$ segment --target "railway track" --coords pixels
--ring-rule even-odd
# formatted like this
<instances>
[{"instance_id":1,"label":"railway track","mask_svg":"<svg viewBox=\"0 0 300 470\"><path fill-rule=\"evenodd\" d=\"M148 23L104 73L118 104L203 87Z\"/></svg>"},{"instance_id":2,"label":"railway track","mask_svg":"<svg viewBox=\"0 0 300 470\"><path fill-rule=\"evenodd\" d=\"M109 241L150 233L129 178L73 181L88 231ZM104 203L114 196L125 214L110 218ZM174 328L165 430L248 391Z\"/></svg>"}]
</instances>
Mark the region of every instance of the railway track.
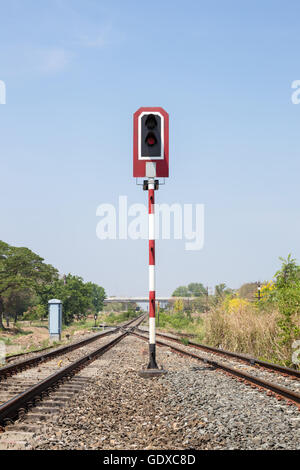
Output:
<instances>
[{"instance_id":1,"label":"railway track","mask_svg":"<svg viewBox=\"0 0 300 470\"><path fill-rule=\"evenodd\" d=\"M220 356L233 358L238 360L241 362L246 363L252 366L257 366L269 370L273 372L278 372L285 376L289 376L294 377L300 379L300 370L289 368L276 364L270 363L242 354L236 352L232 352L189 341L188 340L187 346L211 353L220 355ZM176 342L180 344L183 344L180 338L173 336L167 335L162 333L156 332L157 336ZM141 332L145 332L144 330L140 330Z\"/></svg>"},{"instance_id":2,"label":"railway track","mask_svg":"<svg viewBox=\"0 0 300 470\"><path fill-rule=\"evenodd\" d=\"M47 346L47 347L34 350L6 356L5 361L7 363L11 363L15 361L17 361L26 357L33 356L39 354L46 352L44 351L54 350L54 346L53 345L51 346ZM120 328L120 326L110 325L105 325L104 328L107 329L116 329Z\"/></svg>"},{"instance_id":3,"label":"railway track","mask_svg":"<svg viewBox=\"0 0 300 470\"><path fill-rule=\"evenodd\" d=\"M10 375L4 374L0 381L0 424L5 432L1 433L0 426L0 449L27 449L36 442L37 437L47 433L48 426L60 420L64 413L63 409L67 403L74 402L76 408L92 385L94 379L99 373L103 380L111 375L105 370L108 366L112 367L110 360L104 358L93 366L92 362L100 357L127 337L127 340L116 348L117 351L132 344L131 355L135 356L136 348L134 342L130 343L130 338L136 338L148 342L148 332L139 328L145 318L145 314L121 326L115 331L106 334L96 335L97 339L73 350L31 366L27 369L20 370ZM246 361L242 364L232 357L226 356L225 360L221 361L219 356L210 351L202 351L201 355L195 349L193 344L186 346L181 343L181 348L174 344L174 338L156 332L160 336L165 336L165 341L158 340L157 345L168 349L182 356L179 361L183 361L184 357L192 359L192 366L195 360L205 362L204 368L196 366L190 367L188 374L197 374L199 381L202 375L199 371L220 370L241 382L241 393L244 393L243 383L263 391L267 391L267 395L275 395L279 400L284 398L286 403L300 405L299 382L297 377L287 376L276 372L276 376L290 383L287 388L266 379L266 374L270 375L272 371L266 371ZM165 350L163 356L174 363L173 355ZM74 412L74 422L77 422L76 412ZM108 354L108 358L113 357L113 352ZM76 405L76 396L80 399ZM172 380L172 373L167 376ZM177 396L181 397L180 388ZM287 415L292 408L287 408ZM114 368L119 359L115 360ZM110 397L110 387L107 391ZM94 407L93 400L90 407ZM135 371L130 368L130 373ZM73 419L71 414L68 419Z\"/></svg>"},{"instance_id":4,"label":"railway track","mask_svg":"<svg viewBox=\"0 0 300 470\"><path fill-rule=\"evenodd\" d=\"M20 355L21 359L6 366L0 368L0 382L3 377L10 376L18 372L35 366L40 363L48 361L58 356L65 354L82 347L99 339L113 334L123 328L121 324L113 329L106 332L102 332L91 336L82 340L72 343L66 346L60 347L55 349L46 347L44 351L52 350L46 353L39 351L35 354L34 352L26 353L24 355ZM133 323L135 319L134 319L124 325L129 327L131 323ZM29 359L23 359L24 356L30 355Z\"/></svg>"},{"instance_id":5,"label":"railway track","mask_svg":"<svg viewBox=\"0 0 300 470\"><path fill-rule=\"evenodd\" d=\"M262 433L262 442L272 434L271 443L285 442L286 436L294 430L299 419L296 407L286 405L295 401L288 397L280 403L263 394L244 386L245 378L235 374L235 382L222 374L216 374L215 369L223 370L229 376L228 370L222 369L216 359L207 360L207 354L199 355L188 347L176 345L170 341L157 341L158 346L165 346L159 356L170 373L158 380L144 381L139 378L137 372L147 361L148 348L143 346L149 341L144 330L142 336L137 328L142 317L128 326L124 326L112 337L104 338L98 351L94 342L94 352L83 354L83 348L73 352L81 356L70 364L72 370L60 370L64 376L57 382L58 374L52 374L55 378L53 385L49 385L50 376L46 378L48 382L46 389L41 392L42 380L26 389L26 393L33 393L35 398L26 397L24 406L19 402L17 407L11 411L13 418L4 418L5 432L0 435L0 449L103 449L107 449L128 442L135 448L140 439L142 448L149 444L149 437L155 430L155 446L163 445L162 432L167 443L176 442L180 449L182 444L201 446L202 436L207 434L207 442L210 447L227 445L231 448L236 439L243 448L248 445L246 439L254 439L258 430ZM150 407L150 396L155 388L157 397ZM247 380L246 384L262 387L253 381ZM296 385L298 381L291 378L283 378ZM249 364L244 364L244 371L250 369ZM169 349L181 355L177 358ZM220 436L215 440L216 428ZM199 359L206 364L198 366ZM11 420L19 417L13 424L9 424ZM224 444L223 436L230 441ZM72 369L77 361L77 369ZM268 387L268 394L273 393ZM32 373L33 369L24 372ZM44 365L50 366L51 361Z\"/></svg>"},{"instance_id":6,"label":"railway track","mask_svg":"<svg viewBox=\"0 0 300 470\"><path fill-rule=\"evenodd\" d=\"M168 373L160 378L152 380L141 380L137 372L148 363L148 343L133 335L128 335L125 339L77 375L81 380L89 378L88 383L81 392L69 399L69 403L53 416L48 416L44 422L37 422L33 436L27 440L27 448L37 450L106 450L143 449L147 447L151 449L253 449L281 449L296 448L299 435L299 413L296 406L288 406L286 400L278 401L222 373L217 372L208 364L202 364L195 359L174 354L167 348L158 348L157 355L160 364L164 365ZM26 421L19 423L24 425Z\"/></svg>"},{"instance_id":7,"label":"railway track","mask_svg":"<svg viewBox=\"0 0 300 470\"><path fill-rule=\"evenodd\" d=\"M29 409L34 418L43 419L43 414L54 412L66 401L84 385L84 381L78 378L74 380L73 376L84 367L113 347L131 332L134 328L133 324L140 325L144 319L145 315L141 316L132 320L112 331L100 334L79 342L36 357L13 364L0 369L0 425L5 426L18 417L22 417ZM42 398L57 390L58 391L50 402L41 402ZM103 338L109 335L117 335L114 339L103 344Z\"/></svg>"},{"instance_id":8,"label":"railway track","mask_svg":"<svg viewBox=\"0 0 300 470\"><path fill-rule=\"evenodd\" d=\"M247 370L238 363L234 364L231 361L221 362L218 357L210 351L201 355L197 354L191 350L195 346L190 344L179 348L173 344L174 338L157 333L157 336L164 336L168 342L157 341L156 344L159 346L168 348L175 353L195 359L203 362L218 370L220 370L231 376L236 378L240 381L244 381L245 383L257 388L262 391L267 391L268 395L273 395L279 399L287 399L290 404L296 404L299 408L300 404L299 381L298 383L296 375L288 379L284 376L284 380L288 383L288 386L284 386L277 381L280 380L280 375L276 376L277 384L267 378L252 364L247 364ZM146 331L137 329L132 334L147 342L149 337L145 336ZM264 375L271 373L263 371ZM180 342L177 337L174 341Z\"/></svg>"}]
</instances>

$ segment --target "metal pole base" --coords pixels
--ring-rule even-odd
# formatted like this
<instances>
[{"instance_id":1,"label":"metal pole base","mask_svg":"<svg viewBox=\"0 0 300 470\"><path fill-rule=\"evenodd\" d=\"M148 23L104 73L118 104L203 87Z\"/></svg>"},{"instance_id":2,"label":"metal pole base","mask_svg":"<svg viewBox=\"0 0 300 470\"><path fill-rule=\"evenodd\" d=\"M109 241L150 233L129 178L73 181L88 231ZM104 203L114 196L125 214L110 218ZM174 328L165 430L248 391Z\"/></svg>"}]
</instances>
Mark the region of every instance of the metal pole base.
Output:
<instances>
[{"instance_id":1,"label":"metal pole base","mask_svg":"<svg viewBox=\"0 0 300 470\"><path fill-rule=\"evenodd\" d=\"M139 372L139 376L144 378L148 378L157 377L163 375L167 373L167 371L163 369L159 369L157 364L156 361L156 345L154 344L149 344L149 359L150 357L149 363L147 367L147 369L143 369Z\"/></svg>"},{"instance_id":2,"label":"metal pole base","mask_svg":"<svg viewBox=\"0 0 300 470\"><path fill-rule=\"evenodd\" d=\"M156 361L156 345L154 344L149 344L149 363L147 369L158 369L158 367Z\"/></svg>"}]
</instances>

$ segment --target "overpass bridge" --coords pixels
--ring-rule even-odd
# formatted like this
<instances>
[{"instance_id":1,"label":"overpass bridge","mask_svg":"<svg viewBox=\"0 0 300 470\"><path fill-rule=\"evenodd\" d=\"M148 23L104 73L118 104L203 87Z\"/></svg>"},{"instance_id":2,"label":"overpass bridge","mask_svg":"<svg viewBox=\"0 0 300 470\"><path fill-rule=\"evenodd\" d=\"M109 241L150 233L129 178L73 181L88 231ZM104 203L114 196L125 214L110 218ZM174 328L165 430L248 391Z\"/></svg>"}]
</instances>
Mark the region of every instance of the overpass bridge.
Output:
<instances>
[{"instance_id":1,"label":"overpass bridge","mask_svg":"<svg viewBox=\"0 0 300 470\"><path fill-rule=\"evenodd\" d=\"M149 304L149 297L109 297L104 300L104 304L117 303L123 303L127 304L134 303L144 303ZM167 296L163 297L156 297L156 302L160 303L162 307L164 306L171 301L177 300L180 299L184 301L191 301L197 299L197 297L172 297Z\"/></svg>"}]
</instances>

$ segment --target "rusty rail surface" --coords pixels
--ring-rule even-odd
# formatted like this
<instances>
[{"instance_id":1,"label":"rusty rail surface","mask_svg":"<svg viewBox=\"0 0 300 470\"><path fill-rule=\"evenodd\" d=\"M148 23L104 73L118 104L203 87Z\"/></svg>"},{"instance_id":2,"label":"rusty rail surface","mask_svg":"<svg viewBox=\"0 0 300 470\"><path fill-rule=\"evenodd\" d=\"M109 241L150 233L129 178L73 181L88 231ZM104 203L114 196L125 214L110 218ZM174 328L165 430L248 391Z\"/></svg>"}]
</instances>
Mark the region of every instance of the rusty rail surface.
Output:
<instances>
[{"instance_id":1,"label":"rusty rail surface","mask_svg":"<svg viewBox=\"0 0 300 470\"><path fill-rule=\"evenodd\" d=\"M191 352L186 351L169 344L157 340L156 344L160 346L168 347L173 351L179 354L199 360L203 362L212 366L217 369L220 369L232 375L236 376L260 387L264 388L273 392L290 400L299 405L300 403L300 394L289 389L278 385L260 378L254 376L245 372L217 361L200 356ZM132 334L148 342L148 338L136 332L132 332Z\"/></svg>"},{"instance_id":2,"label":"rusty rail surface","mask_svg":"<svg viewBox=\"0 0 300 470\"><path fill-rule=\"evenodd\" d=\"M237 352L232 352L209 346L189 341L188 340L188 343L183 345L192 347L209 352L215 353L226 356L232 357L238 359L251 365L258 365L265 368L270 370L279 372L283 374L300 378L300 370L298 370L260 360ZM164 338L178 343L183 344L180 338L173 337L165 334L156 332L156 335ZM136 330L142 333L146 331L138 329Z\"/></svg>"},{"instance_id":3,"label":"rusty rail surface","mask_svg":"<svg viewBox=\"0 0 300 470\"><path fill-rule=\"evenodd\" d=\"M19 394L0 406L0 425L4 425L11 420L15 419L18 415L18 411L29 405L32 405L36 399L53 387L60 384L63 381L71 377L82 368L84 367L102 355L117 344L134 330L130 328L128 331L124 331L122 334L105 345L95 350L55 373ZM139 317L132 320L125 325L130 326L133 322L138 321L137 327L144 320L145 314L144 314ZM121 328L125 328L124 324Z\"/></svg>"},{"instance_id":4,"label":"rusty rail surface","mask_svg":"<svg viewBox=\"0 0 300 470\"><path fill-rule=\"evenodd\" d=\"M99 339L106 336L114 334L122 328L131 325L135 321L143 315L133 319L128 322L124 325L117 326L115 329L107 332L102 332L94 335L88 338L84 339L72 344L55 349L47 353L44 353L34 357L12 364L0 368L0 380L5 377L10 376L20 371L33 367L38 364L50 360L59 355L65 354L75 350Z\"/></svg>"}]
</instances>

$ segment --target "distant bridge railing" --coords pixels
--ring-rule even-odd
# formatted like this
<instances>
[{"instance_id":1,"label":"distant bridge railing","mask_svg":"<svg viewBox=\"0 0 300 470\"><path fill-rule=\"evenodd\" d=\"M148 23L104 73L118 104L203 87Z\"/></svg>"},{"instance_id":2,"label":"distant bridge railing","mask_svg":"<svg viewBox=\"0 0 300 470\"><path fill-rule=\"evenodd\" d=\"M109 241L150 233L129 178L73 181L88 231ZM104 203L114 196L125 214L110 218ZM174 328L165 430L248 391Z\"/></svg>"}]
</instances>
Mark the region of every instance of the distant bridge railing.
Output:
<instances>
[{"instance_id":1,"label":"distant bridge railing","mask_svg":"<svg viewBox=\"0 0 300 470\"><path fill-rule=\"evenodd\" d=\"M106 304L113 303L148 303L149 301L149 297L109 297L104 300L105 305ZM168 302L180 299L180 300L187 301L191 301L199 299L199 297L156 297L156 301L159 302Z\"/></svg>"}]
</instances>

